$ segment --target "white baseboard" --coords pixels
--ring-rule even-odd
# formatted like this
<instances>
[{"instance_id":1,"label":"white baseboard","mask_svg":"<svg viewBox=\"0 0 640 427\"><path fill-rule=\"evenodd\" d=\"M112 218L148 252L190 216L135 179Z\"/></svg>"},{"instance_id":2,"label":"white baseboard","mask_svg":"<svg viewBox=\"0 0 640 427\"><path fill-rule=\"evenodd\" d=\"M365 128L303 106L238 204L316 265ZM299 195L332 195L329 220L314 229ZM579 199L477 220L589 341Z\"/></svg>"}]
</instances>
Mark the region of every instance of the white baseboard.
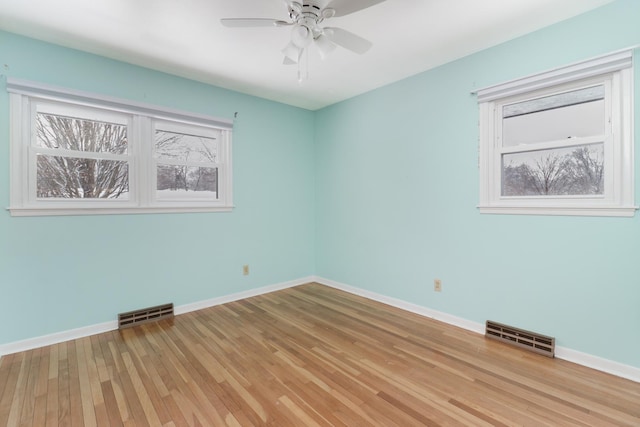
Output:
<instances>
[{"instance_id":1,"label":"white baseboard","mask_svg":"<svg viewBox=\"0 0 640 427\"><path fill-rule=\"evenodd\" d=\"M315 277L313 280L318 283L386 304L414 313L427 317L480 334L484 334L485 326L484 324L472 321L404 301L320 277ZM637 382L640 382L640 368L635 367L584 353L568 348L560 346L556 346L555 351L555 357L607 373Z\"/></svg>"},{"instance_id":2,"label":"white baseboard","mask_svg":"<svg viewBox=\"0 0 640 427\"><path fill-rule=\"evenodd\" d=\"M485 326L483 324L475 322L449 314L411 303L398 299L337 282L319 277L314 279L318 283L386 304L398 308L443 322L455 326L475 332L483 334Z\"/></svg>"},{"instance_id":3,"label":"white baseboard","mask_svg":"<svg viewBox=\"0 0 640 427\"><path fill-rule=\"evenodd\" d=\"M64 342L118 329L118 322L115 320L102 323L42 336L5 344L0 344L0 356L33 349ZM174 307L174 313L177 315L221 304L268 293L307 283L314 281L314 277L308 277L299 279L263 287L198 302L178 306Z\"/></svg>"},{"instance_id":4,"label":"white baseboard","mask_svg":"<svg viewBox=\"0 0 640 427\"><path fill-rule=\"evenodd\" d=\"M555 356L558 358L614 375L620 377L628 379L636 382L640 382L640 368L635 367L599 357L561 346L556 346Z\"/></svg>"},{"instance_id":5,"label":"white baseboard","mask_svg":"<svg viewBox=\"0 0 640 427\"><path fill-rule=\"evenodd\" d=\"M311 276L303 278L277 284L249 290L211 299L183 305L177 306L174 309L174 313L177 315L203 309L222 304L256 296L312 282L315 280L315 277Z\"/></svg>"},{"instance_id":6,"label":"white baseboard","mask_svg":"<svg viewBox=\"0 0 640 427\"><path fill-rule=\"evenodd\" d=\"M118 322L115 320L102 323L74 329L42 336L0 345L0 356L33 349L60 343L93 335L114 330L118 328Z\"/></svg>"}]
</instances>

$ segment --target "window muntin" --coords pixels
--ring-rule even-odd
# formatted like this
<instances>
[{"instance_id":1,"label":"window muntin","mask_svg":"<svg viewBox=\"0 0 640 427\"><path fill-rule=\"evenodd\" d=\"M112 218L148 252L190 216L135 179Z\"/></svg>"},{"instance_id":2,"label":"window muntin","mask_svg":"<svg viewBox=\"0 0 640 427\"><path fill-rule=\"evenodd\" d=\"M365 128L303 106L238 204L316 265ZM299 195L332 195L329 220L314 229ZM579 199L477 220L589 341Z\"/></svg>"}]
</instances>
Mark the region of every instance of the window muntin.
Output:
<instances>
[{"instance_id":1,"label":"window muntin","mask_svg":"<svg viewBox=\"0 0 640 427\"><path fill-rule=\"evenodd\" d=\"M20 216L80 214L229 211L232 207L231 180L231 121L176 111L57 89L9 79L6 86L10 93L11 117L11 214ZM172 183L167 183L167 177L172 177Z\"/></svg>"},{"instance_id":2,"label":"window muntin","mask_svg":"<svg viewBox=\"0 0 640 427\"><path fill-rule=\"evenodd\" d=\"M477 91L480 110L480 134L479 159L480 181L480 213L542 214L550 215L633 216L637 208L633 203L634 170L633 149L633 88L632 51L626 50Z\"/></svg>"}]
</instances>

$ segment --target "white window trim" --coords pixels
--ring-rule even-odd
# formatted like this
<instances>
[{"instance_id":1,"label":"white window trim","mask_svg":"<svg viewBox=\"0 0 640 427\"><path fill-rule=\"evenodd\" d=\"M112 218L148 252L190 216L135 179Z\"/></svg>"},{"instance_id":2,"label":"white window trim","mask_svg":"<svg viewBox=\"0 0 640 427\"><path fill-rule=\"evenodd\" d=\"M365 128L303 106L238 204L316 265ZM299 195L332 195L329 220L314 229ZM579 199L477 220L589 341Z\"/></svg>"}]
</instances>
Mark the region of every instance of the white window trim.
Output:
<instances>
[{"instance_id":1,"label":"white window trim","mask_svg":"<svg viewBox=\"0 0 640 427\"><path fill-rule=\"evenodd\" d=\"M134 214L155 213L229 212L233 209L232 192L231 132L234 121L205 115L197 114L140 103L16 79L7 78L7 88L10 98L10 206L7 208L13 216ZM130 136L138 140L142 137L150 141L153 135L142 135L150 130L154 120L171 122L223 130L224 139L219 154L218 191L220 198L216 201L156 201L150 186L154 181L153 159L142 155L140 144L132 144L130 179L130 200L52 200L32 202L29 197L29 186L33 179L34 168L29 164L31 103L38 102L48 102L94 108L108 112L129 114L137 124L132 129L139 134Z\"/></svg>"},{"instance_id":2,"label":"white window trim","mask_svg":"<svg viewBox=\"0 0 640 427\"><path fill-rule=\"evenodd\" d=\"M638 208L634 203L633 91L632 50L628 49L531 76L478 90L477 94L479 105L479 144L480 200L478 207L481 213L496 214L578 215L583 216L617 216L632 217ZM613 99L620 106L614 110L611 118L614 130L613 158L609 160L612 169L606 178L612 181L604 197L501 197L501 178L498 161L499 151L495 136L498 127L495 117L495 108L503 100L567 84L592 78L597 79L612 73ZM630 116L630 120L623 119Z\"/></svg>"}]
</instances>

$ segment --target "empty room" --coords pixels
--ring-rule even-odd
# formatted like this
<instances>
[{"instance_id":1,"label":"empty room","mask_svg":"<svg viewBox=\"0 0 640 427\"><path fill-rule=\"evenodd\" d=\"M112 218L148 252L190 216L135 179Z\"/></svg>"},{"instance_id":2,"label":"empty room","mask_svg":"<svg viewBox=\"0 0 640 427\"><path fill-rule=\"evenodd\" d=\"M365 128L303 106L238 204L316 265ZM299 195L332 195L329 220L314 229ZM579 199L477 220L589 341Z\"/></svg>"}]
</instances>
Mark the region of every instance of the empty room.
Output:
<instances>
[{"instance_id":1,"label":"empty room","mask_svg":"<svg viewBox=\"0 0 640 427\"><path fill-rule=\"evenodd\" d=\"M640 154L640 0L615 0L0 0L0 285L0 426L640 426Z\"/></svg>"}]
</instances>

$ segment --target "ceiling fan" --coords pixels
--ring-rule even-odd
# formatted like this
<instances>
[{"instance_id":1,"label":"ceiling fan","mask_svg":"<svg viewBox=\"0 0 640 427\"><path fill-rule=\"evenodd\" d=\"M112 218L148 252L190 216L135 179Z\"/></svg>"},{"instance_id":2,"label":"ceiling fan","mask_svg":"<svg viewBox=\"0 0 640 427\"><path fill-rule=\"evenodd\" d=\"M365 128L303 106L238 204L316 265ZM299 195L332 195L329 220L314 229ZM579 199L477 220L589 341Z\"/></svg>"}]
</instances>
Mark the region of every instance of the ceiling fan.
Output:
<instances>
[{"instance_id":1,"label":"ceiling fan","mask_svg":"<svg viewBox=\"0 0 640 427\"><path fill-rule=\"evenodd\" d=\"M292 26L291 39L282 51L285 56L283 64L294 64L299 63L305 49L313 44L318 48L322 60L338 46L342 47L358 54L362 54L369 50L372 45L370 41L348 31L337 27L324 27L320 25L325 19L344 16L380 3L386 0L300 0L300 1L286 1L290 21L265 18L230 18L220 19L223 25L229 27L281 27Z\"/></svg>"}]
</instances>

